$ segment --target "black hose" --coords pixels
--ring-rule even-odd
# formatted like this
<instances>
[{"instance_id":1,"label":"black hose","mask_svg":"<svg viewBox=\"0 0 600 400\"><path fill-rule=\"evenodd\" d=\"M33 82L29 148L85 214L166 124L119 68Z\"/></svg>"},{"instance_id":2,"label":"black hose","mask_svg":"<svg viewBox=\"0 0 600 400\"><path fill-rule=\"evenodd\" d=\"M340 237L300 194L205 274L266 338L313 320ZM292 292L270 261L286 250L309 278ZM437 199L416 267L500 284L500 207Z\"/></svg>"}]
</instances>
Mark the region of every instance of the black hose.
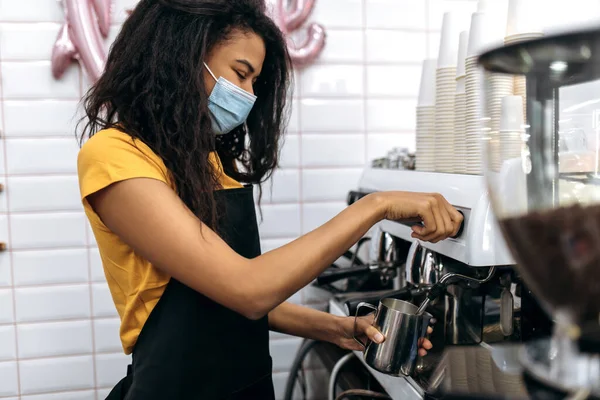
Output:
<instances>
[{"instance_id":1,"label":"black hose","mask_svg":"<svg viewBox=\"0 0 600 400\"><path fill-rule=\"evenodd\" d=\"M293 400L293 393L297 377L299 371L302 367L304 360L309 352L313 349L316 344L321 343L318 341L307 339L303 341L303 342L295 357L293 362L291 366L285 390L284 400Z\"/></svg>"}]
</instances>

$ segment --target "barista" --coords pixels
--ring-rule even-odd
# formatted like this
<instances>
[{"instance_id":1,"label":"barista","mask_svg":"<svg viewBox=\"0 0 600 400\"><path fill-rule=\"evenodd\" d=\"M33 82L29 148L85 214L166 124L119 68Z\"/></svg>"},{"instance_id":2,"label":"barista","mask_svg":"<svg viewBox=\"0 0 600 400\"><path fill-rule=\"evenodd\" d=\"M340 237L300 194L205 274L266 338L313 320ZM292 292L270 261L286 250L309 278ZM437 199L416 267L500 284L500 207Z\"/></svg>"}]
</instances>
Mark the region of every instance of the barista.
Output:
<instances>
[{"instance_id":1,"label":"barista","mask_svg":"<svg viewBox=\"0 0 600 400\"><path fill-rule=\"evenodd\" d=\"M140 0L111 48L105 72L85 98L86 123L83 135L86 140L77 159L82 201L98 244L108 285L121 320L120 335L125 354L133 354L128 374L113 390L108 399L148 400L159 399L274 399L269 350L269 330L334 343L346 349L360 349L352 338L354 321L285 302L288 298L308 284L379 221L419 217L425 226L412 228L416 239L435 242L456 234L463 218L441 195L399 192L376 193L364 197L322 226L288 244L261 255L252 186L268 178L278 163L291 70L285 38L265 12L264 0ZM359 322L360 334L380 343L385 338L366 319ZM432 347L426 340L420 354Z\"/></svg>"}]
</instances>

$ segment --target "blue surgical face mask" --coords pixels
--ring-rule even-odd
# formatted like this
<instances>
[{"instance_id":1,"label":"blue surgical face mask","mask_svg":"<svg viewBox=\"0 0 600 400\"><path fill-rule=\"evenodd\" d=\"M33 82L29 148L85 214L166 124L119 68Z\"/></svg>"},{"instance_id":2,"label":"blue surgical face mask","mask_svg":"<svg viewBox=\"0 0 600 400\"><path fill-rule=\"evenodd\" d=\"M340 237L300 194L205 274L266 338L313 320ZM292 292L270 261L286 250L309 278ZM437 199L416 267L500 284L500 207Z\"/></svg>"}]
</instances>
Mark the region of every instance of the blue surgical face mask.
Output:
<instances>
[{"instance_id":1,"label":"blue surgical face mask","mask_svg":"<svg viewBox=\"0 0 600 400\"><path fill-rule=\"evenodd\" d=\"M217 79L206 63L203 64L216 82L216 83L208 99L213 129L215 134L225 134L231 131L245 122L256 100L256 96L244 90L222 77Z\"/></svg>"}]
</instances>

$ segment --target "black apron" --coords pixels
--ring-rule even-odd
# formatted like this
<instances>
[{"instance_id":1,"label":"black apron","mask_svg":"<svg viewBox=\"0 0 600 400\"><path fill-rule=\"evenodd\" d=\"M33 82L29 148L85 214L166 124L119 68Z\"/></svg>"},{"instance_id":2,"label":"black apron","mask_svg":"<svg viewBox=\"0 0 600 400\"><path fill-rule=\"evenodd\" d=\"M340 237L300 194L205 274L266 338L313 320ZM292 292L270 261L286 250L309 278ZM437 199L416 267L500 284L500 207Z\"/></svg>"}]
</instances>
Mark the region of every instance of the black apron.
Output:
<instances>
[{"instance_id":1,"label":"black apron","mask_svg":"<svg viewBox=\"0 0 600 400\"><path fill-rule=\"evenodd\" d=\"M268 317L253 321L211 300L176 280L171 279L158 303L144 325L133 350L132 363L128 368L127 376L108 395L107 400L221 400L271 400L275 399L272 380L272 362L269 351ZM252 186L239 189L228 189L215 192L215 199L224 209L223 216L219 218L216 231L237 253L247 258L260 256L260 246Z\"/></svg>"}]
</instances>

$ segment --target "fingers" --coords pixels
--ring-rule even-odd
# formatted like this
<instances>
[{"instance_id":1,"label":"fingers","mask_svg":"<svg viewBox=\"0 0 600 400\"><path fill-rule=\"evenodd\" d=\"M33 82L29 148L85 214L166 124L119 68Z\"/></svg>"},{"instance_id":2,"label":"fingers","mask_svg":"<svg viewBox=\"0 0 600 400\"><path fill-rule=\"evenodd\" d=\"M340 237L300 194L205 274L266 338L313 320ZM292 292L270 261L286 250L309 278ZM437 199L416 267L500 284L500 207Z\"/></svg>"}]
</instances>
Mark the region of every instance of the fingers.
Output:
<instances>
[{"instance_id":1,"label":"fingers","mask_svg":"<svg viewBox=\"0 0 600 400\"><path fill-rule=\"evenodd\" d=\"M380 333L378 329L372 326L374 319L374 315L371 314L360 318L358 323L359 325L359 332L370 340L376 343L381 343L385 340L384 336Z\"/></svg>"},{"instance_id":2,"label":"fingers","mask_svg":"<svg viewBox=\"0 0 600 400\"><path fill-rule=\"evenodd\" d=\"M452 232L450 237L455 237L458 233L462 224L464 217L462 213L461 213L455 208L444 198L443 199L445 204L445 208L447 211L451 220L452 228Z\"/></svg>"},{"instance_id":3,"label":"fingers","mask_svg":"<svg viewBox=\"0 0 600 400\"><path fill-rule=\"evenodd\" d=\"M382 343L385 339L383 335L374 327L373 326L369 326L365 331L366 336L372 341L376 343Z\"/></svg>"},{"instance_id":4,"label":"fingers","mask_svg":"<svg viewBox=\"0 0 600 400\"><path fill-rule=\"evenodd\" d=\"M412 237L425 241L436 243L449 237L456 236L460 228L463 218L462 214L449 204L445 198L439 194L425 195L422 202L420 215L424 223L424 227L414 226Z\"/></svg>"},{"instance_id":5,"label":"fingers","mask_svg":"<svg viewBox=\"0 0 600 400\"><path fill-rule=\"evenodd\" d=\"M430 350L433 346L431 342L427 339L424 339L423 341L422 348L426 350Z\"/></svg>"},{"instance_id":6,"label":"fingers","mask_svg":"<svg viewBox=\"0 0 600 400\"><path fill-rule=\"evenodd\" d=\"M424 338L420 340L418 354L423 357L424 356L427 354L427 350L428 350L432 349L433 345L432 344L429 340Z\"/></svg>"},{"instance_id":7,"label":"fingers","mask_svg":"<svg viewBox=\"0 0 600 400\"><path fill-rule=\"evenodd\" d=\"M430 325L427 329L427 334L431 334L433 331L433 329Z\"/></svg>"}]
</instances>

